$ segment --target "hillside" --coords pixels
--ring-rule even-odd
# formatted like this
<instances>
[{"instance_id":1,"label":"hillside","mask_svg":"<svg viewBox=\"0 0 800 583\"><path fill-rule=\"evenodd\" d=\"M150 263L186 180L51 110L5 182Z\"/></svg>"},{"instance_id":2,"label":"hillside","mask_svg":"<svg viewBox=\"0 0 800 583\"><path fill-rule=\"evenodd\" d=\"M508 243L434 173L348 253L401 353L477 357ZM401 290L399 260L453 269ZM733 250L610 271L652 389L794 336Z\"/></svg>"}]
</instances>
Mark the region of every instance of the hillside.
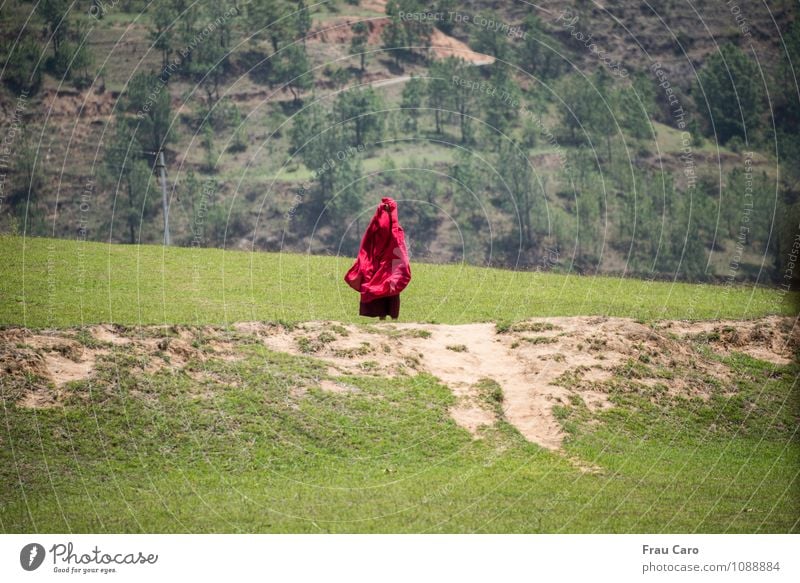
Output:
<instances>
[{"instance_id":1,"label":"hillside","mask_svg":"<svg viewBox=\"0 0 800 583\"><path fill-rule=\"evenodd\" d=\"M352 261L350 257L196 249L147 245L133 246L38 238L1 237L0 242L0 323L37 329L103 323L128 325L159 324L223 325L254 320L293 323L315 320L354 322L363 320L358 315L358 295L342 280ZM533 317L572 316L616 316L647 321L667 319L694 320L719 319L747 320L772 315L797 315L798 293L741 285L695 285L682 283L481 268L461 264L443 265L412 262L412 284L403 293L401 313L402 321L453 324L484 322L512 322Z\"/></svg>"},{"instance_id":2,"label":"hillside","mask_svg":"<svg viewBox=\"0 0 800 583\"><path fill-rule=\"evenodd\" d=\"M705 0L686 8L673 2L603 4L578 1L527 3L480 1L434 3L448 19L399 16L429 12L416 2L388 3L376 0L314 4L269 0L243 11L230 2L199 3L180 18L164 21L181 2L171 0L157 10L134 0L109 7L101 20L89 14L88 3L76 3L62 25L67 51L82 43L81 67L61 69L44 14L36 11L23 29L32 6L22 1L3 11L1 27L6 63L1 103L4 135L12 135L16 153L8 160L0 225L4 232L98 241L157 243L164 238L160 188L153 150L164 148L172 240L175 245L331 254L352 253L374 201L388 192L401 202L412 254L418 261L479 265L664 279L782 283L794 232L798 195L791 163L795 115L784 71L793 54L794 3L749 8L739 20L727 4ZM725 53L734 84L713 85L713 55L735 46L745 52L745 65ZM745 126L728 132L721 104L736 92ZM688 133L678 126L663 81L665 77L687 113ZM40 78L20 108L21 82L13 66ZM746 110L745 97L752 95L753 111ZM330 159L333 170L319 172Z\"/></svg>"},{"instance_id":3,"label":"hillside","mask_svg":"<svg viewBox=\"0 0 800 583\"><path fill-rule=\"evenodd\" d=\"M362 532L550 532L797 532L799 513L796 468L800 458L796 354L800 346L796 316L781 316L783 298L773 290L668 283L417 264L401 308L402 322L355 321L356 295L340 281L346 264L333 257L3 238L0 247L0 392L5 430L0 435L0 523L4 532Z\"/></svg>"}]
</instances>

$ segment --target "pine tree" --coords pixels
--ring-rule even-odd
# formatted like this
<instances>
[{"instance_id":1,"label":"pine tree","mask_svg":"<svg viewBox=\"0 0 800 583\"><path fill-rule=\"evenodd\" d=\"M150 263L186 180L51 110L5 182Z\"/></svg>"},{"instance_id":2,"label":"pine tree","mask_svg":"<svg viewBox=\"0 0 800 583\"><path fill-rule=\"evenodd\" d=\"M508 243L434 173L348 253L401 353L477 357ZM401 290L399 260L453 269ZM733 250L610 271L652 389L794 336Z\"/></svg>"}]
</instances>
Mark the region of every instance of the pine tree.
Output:
<instances>
[{"instance_id":1,"label":"pine tree","mask_svg":"<svg viewBox=\"0 0 800 583\"><path fill-rule=\"evenodd\" d=\"M418 77L412 75L410 79L405 84L402 95L401 107L406 121L406 128L412 132L416 132L418 125L418 121L422 113L423 100L425 92L425 82Z\"/></svg>"},{"instance_id":2,"label":"pine tree","mask_svg":"<svg viewBox=\"0 0 800 583\"><path fill-rule=\"evenodd\" d=\"M360 62L360 70L363 74L365 70L366 58L366 51L368 36L368 27L366 23L362 21L356 23L351 27L353 34L350 46L349 54L359 56Z\"/></svg>"},{"instance_id":3,"label":"pine tree","mask_svg":"<svg viewBox=\"0 0 800 583\"><path fill-rule=\"evenodd\" d=\"M759 88L760 75L753 61L737 47L726 43L706 61L698 76L693 95L697 109L707 116L707 135L716 137L719 142L724 144L734 137L739 137L744 140L752 140L761 108Z\"/></svg>"}]
</instances>

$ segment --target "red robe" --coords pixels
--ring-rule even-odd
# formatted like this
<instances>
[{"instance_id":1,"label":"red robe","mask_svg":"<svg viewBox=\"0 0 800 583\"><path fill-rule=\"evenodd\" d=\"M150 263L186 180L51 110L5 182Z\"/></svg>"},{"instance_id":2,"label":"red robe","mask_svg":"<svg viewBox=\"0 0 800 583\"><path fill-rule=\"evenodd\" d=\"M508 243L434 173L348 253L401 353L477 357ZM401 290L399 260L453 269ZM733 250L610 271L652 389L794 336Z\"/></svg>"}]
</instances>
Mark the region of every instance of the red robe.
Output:
<instances>
[{"instance_id":1,"label":"red robe","mask_svg":"<svg viewBox=\"0 0 800 583\"><path fill-rule=\"evenodd\" d=\"M356 261L346 274L344 279L352 288L361 293L361 302L365 303L380 298L398 295L407 286L411 279L411 273L403 230L398 219L396 201L384 196L364 234Z\"/></svg>"}]
</instances>

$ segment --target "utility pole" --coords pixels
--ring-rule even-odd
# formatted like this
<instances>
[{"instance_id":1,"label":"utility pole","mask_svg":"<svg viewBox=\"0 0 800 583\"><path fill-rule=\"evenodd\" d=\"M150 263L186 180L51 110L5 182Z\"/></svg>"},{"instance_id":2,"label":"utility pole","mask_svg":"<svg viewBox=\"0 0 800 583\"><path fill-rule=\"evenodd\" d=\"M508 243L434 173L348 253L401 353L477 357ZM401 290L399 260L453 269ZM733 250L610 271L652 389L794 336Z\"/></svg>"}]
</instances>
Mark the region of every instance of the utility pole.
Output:
<instances>
[{"instance_id":1,"label":"utility pole","mask_svg":"<svg viewBox=\"0 0 800 583\"><path fill-rule=\"evenodd\" d=\"M159 169L162 192L162 198L164 221L164 246L170 246L169 221L169 208L167 196L167 189L165 168L166 168L163 150L159 150L157 166Z\"/></svg>"}]
</instances>

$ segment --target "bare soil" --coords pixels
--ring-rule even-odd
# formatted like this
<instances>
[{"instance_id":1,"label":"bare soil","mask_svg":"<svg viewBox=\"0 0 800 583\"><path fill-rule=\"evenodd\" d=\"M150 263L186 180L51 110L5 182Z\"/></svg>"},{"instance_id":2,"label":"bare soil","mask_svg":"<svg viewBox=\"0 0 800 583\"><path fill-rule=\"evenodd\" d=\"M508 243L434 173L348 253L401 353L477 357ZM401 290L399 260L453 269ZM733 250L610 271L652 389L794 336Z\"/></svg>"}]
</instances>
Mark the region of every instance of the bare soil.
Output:
<instances>
[{"instance_id":1,"label":"bare soil","mask_svg":"<svg viewBox=\"0 0 800 583\"><path fill-rule=\"evenodd\" d=\"M290 329L270 323L246 322L234 324L232 334L216 327L140 327L127 329L109 325L88 326L90 343L75 330L33 332L19 327L0 330L0 370L5 378L1 385L5 397L26 408L57 407L69 391L69 382L90 379L100 355L130 354L141 360L142 372L152 374L164 369L183 370L201 385L211 376L200 365L208 359L237 359L236 343L243 340L261 342L271 350L315 357L327 362L329 378L320 381L320 390L344 394L357 391L344 377L351 374L385 377L426 372L436 377L457 397L450 413L455 421L479 439L484 428L503 418L531 442L553 450L560 448L565 432L554 414L554 406L574 403L577 397L592 411L612 407L604 383L614 378L633 379L641 386L663 385L669 394L707 398L708 385L696 379L713 378L735 391L730 368L696 348L702 344L718 355L738 352L779 365L789 364L800 345L800 333L796 318L774 316L750 321L661 321L650 326L625 318L589 317L537 318L501 328L492 323L445 325L382 322L368 325L310 322ZM496 383L501 392L494 403L485 396L486 381Z\"/></svg>"},{"instance_id":2,"label":"bare soil","mask_svg":"<svg viewBox=\"0 0 800 583\"><path fill-rule=\"evenodd\" d=\"M457 423L480 437L480 428L493 424L499 417L479 394L479 380L491 379L502 387L501 415L531 441L551 449L559 448L565 434L553 413L553 406L567 404L576 393L591 411L612 407L602 384L616 376L633 377L642 385L666 385L669 394L707 398L708 386L695 380L704 375L730 385L732 371L720 361L705 357L693 347L704 342L714 353L729 354L734 350L779 365L788 364L800 343L796 318L771 317L750 321L679 322L665 321L650 327L625 318L585 317L537 318L517 325L503 334L491 323L460 325L402 324L383 323L369 326L344 325L328 322L311 322L293 330L256 323L242 323L236 329L257 334L269 348L277 351L311 355L329 362L331 374L375 374L383 377L424 371L438 377L458 398L450 412ZM629 363L648 363L647 367L630 368Z\"/></svg>"},{"instance_id":3,"label":"bare soil","mask_svg":"<svg viewBox=\"0 0 800 583\"><path fill-rule=\"evenodd\" d=\"M371 49L382 46L381 36L384 28L389 22L389 17L377 17L366 20L354 17L340 17L328 19L316 26L310 33L311 42L316 42L328 44L341 44L349 47L353 34L351 26L360 20L366 24L368 33L367 46ZM474 51L465 43L453 37L446 34L437 28L433 28L430 40L430 49L434 57L438 59L444 59L450 56L460 58L470 63L480 65L494 63L494 57ZM384 13L385 3L376 2L373 9Z\"/></svg>"}]
</instances>

